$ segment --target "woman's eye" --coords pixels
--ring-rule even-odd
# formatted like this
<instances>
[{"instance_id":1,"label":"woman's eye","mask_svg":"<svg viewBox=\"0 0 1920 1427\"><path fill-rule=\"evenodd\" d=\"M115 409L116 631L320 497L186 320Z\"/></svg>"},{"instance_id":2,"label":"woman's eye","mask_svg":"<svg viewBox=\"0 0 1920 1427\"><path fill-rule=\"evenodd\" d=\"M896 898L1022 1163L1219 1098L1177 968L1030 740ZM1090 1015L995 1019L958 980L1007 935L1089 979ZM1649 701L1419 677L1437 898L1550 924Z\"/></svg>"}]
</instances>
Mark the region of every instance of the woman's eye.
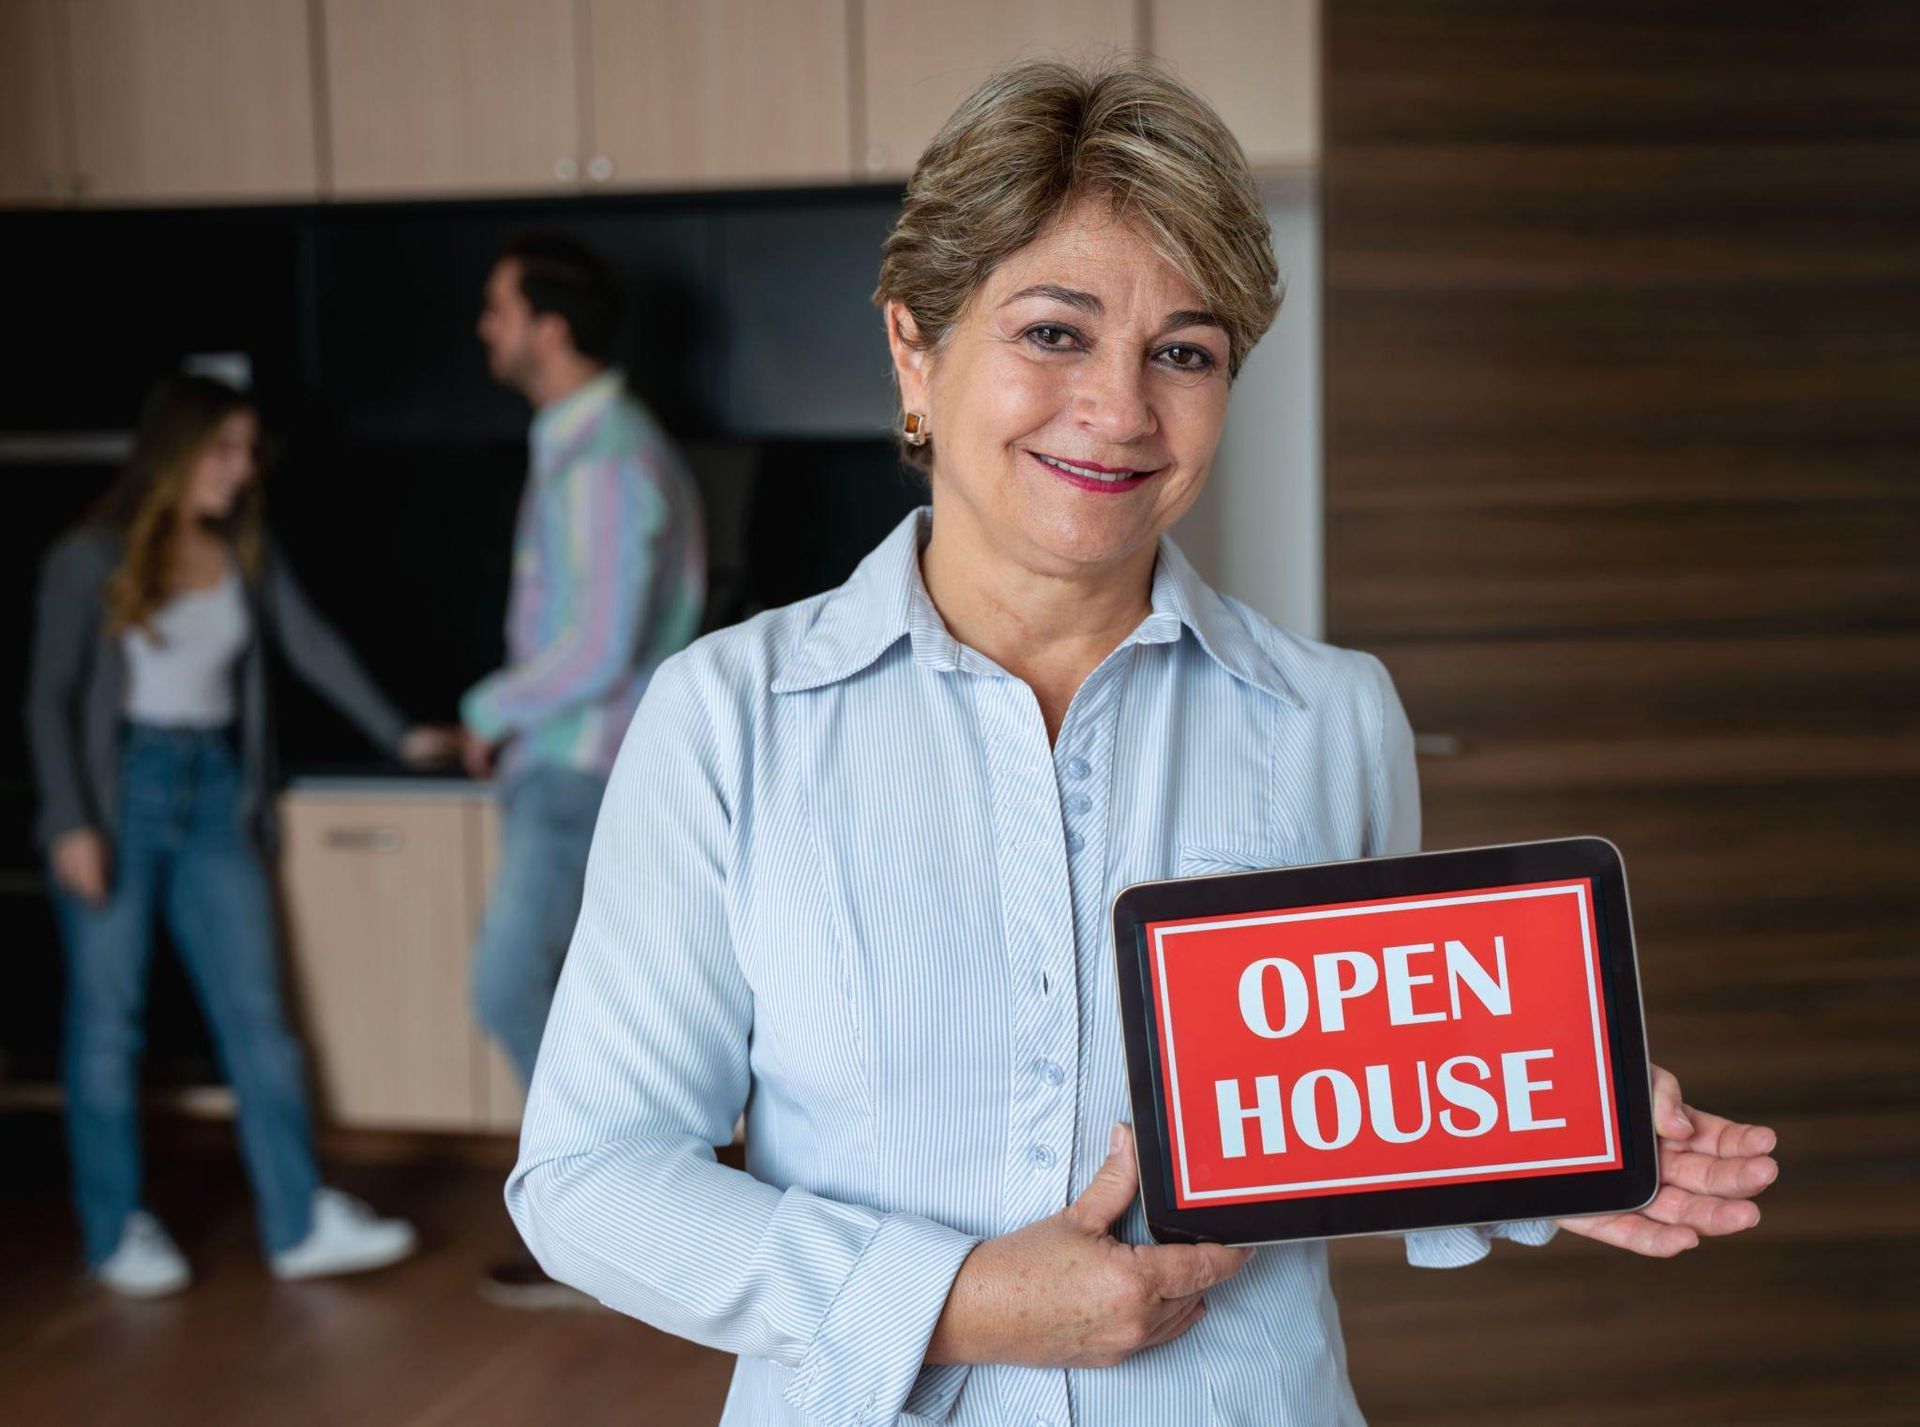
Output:
<instances>
[{"instance_id":1,"label":"woman's eye","mask_svg":"<svg viewBox=\"0 0 1920 1427\"><path fill-rule=\"evenodd\" d=\"M1176 345L1163 350L1162 357L1169 365L1181 371L1196 372L1205 370L1213 365L1212 355L1203 349L1194 346Z\"/></svg>"},{"instance_id":2,"label":"woman's eye","mask_svg":"<svg viewBox=\"0 0 1920 1427\"><path fill-rule=\"evenodd\" d=\"M1028 329L1025 335L1030 342L1044 350L1053 351L1066 350L1068 345L1075 339L1075 335L1071 329L1049 324L1040 324Z\"/></svg>"}]
</instances>

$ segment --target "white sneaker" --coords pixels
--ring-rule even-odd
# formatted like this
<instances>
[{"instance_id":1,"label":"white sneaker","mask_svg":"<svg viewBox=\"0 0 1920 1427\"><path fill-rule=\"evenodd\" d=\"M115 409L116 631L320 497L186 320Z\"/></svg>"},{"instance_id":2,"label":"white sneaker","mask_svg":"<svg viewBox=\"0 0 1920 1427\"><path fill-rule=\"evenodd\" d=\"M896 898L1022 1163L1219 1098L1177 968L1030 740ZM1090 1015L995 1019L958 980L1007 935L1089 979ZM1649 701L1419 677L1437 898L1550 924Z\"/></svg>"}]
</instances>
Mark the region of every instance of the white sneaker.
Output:
<instances>
[{"instance_id":1,"label":"white sneaker","mask_svg":"<svg viewBox=\"0 0 1920 1427\"><path fill-rule=\"evenodd\" d=\"M188 1263L163 1226L147 1211L135 1211L126 1218L120 1239L111 1255L95 1270L95 1276L104 1286L121 1295L137 1298L155 1298L181 1292L192 1280Z\"/></svg>"},{"instance_id":2,"label":"white sneaker","mask_svg":"<svg viewBox=\"0 0 1920 1427\"><path fill-rule=\"evenodd\" d=\"M364 1271L389 1265L414 1254L417 1244L415 1230L404 1220L378 1218L366 1203L338 1190L323 1187L315 1192L310 1233L296 1246L270 1256L270 1269L276 1279L291 1280Z\"/></svg>"}]
</instances>

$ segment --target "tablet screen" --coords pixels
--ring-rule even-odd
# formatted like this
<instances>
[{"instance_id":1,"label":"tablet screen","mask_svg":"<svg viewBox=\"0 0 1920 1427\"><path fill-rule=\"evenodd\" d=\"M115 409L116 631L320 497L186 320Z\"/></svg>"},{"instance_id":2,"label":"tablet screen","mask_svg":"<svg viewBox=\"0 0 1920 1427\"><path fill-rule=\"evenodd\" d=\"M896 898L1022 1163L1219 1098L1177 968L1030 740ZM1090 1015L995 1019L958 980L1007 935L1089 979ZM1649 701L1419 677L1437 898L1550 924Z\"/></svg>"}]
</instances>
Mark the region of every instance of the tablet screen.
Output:
<instances>
[{"instance_id":1,"label":"tablet screen","mask_svg":"<svg viewBox=\"0 0 1920 1427\"><path fill-rule=\"evenodd\" d=\"M1593 881L1576 878L1146 923L1147 969L1171 1142L1174 1202L1181 1209L1618 1170L1622 1159Z\"/></svg>"}]
</instances>

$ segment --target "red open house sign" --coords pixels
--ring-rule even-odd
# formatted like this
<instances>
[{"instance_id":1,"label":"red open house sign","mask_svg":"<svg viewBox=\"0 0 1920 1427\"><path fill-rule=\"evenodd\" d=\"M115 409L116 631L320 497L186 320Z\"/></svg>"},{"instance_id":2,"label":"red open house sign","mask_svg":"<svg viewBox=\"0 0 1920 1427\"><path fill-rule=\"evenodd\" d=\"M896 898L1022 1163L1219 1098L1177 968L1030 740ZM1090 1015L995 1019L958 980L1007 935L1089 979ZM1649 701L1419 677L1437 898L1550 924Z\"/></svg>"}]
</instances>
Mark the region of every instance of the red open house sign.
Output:
<instances>
[{"instance_id":1,"label":"red open house sign","mask_svg":"<svg viewBox=\"0 0 1920 1427\"><path fill-rule=\"evenodd\" d=\"M1591 882L1580 879L1148 924L1153 994L1175 1157L1175 1202L1181 1208L1517 1178L1620 1167Z\"/></svg>"}]
</instances>

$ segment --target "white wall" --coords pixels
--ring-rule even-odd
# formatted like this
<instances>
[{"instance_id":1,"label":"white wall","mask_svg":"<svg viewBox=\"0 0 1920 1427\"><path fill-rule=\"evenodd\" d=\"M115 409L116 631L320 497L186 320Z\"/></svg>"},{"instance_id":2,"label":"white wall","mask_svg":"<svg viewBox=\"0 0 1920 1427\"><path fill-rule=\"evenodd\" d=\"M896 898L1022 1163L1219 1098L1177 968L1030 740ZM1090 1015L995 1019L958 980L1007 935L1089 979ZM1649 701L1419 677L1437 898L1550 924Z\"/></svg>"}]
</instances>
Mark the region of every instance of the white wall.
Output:
<instances>
[{"instance_id":1,"label":"white wall","mask_svg":"<svg viewBox=\"0 0 1920 1427\"><path fill-rule=\"evenodd\" d=\"M1319 638L1324 632L1321 401L1319 204L1315 175L1303 172L1279 176L1262 184L1286 298L1273 325L1243 366L1234 388L1226 426L1206 491L1174 531L1176 541L1212 583L1295 632Z\"/></svg>"}]
</instances>

